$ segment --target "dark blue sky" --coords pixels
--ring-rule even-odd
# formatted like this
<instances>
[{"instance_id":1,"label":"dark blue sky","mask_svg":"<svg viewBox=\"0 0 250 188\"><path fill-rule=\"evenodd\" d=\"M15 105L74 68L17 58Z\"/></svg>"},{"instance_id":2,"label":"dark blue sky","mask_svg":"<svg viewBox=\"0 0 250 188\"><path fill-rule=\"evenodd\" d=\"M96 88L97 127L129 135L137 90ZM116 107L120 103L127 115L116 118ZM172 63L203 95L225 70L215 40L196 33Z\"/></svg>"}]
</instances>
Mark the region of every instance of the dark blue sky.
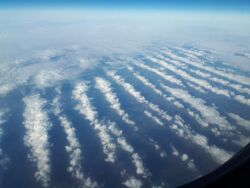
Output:
<instances>
[{"instance_id":1,"label":"dark blue sky","mask_svg":"<svg viewBox=\"0 0 250 188\"><path fill-rule=\"evenodd\" d=\"M148 8L159 9L157 8L166 9L208 9L240 10L249 10L250 4L250 0L0 0L0 6L4 7L8 6L9 7L13 7L20 6L25 7L29 6L38 7L81 7L90 8L88 7L97 8L103 8L101 7L110 8Z\"/></svg>"}]
</instances>

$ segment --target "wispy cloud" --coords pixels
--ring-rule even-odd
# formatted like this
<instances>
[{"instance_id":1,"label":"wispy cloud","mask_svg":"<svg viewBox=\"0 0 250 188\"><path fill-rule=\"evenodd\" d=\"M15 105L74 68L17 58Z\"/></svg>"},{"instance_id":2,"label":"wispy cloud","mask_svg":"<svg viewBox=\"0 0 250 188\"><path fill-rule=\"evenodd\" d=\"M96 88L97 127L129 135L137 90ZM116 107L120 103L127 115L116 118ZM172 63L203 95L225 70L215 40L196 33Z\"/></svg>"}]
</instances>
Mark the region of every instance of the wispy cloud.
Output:
<instances>
[{"instance_id":1,"label":"wispy cloud","mask_svg":"<svg viewBox=\"0 0 250 188\"><path fill-rule=\"evenodd\" d=\"M36 163L37 167L37 170L35 174L36 179L42 183L44 187L49 187L50 177L50 153L49 148L48 131L51 126L51 124L48 118L47 113L44 109L47 100L42 99L38 94L33 94L35 95L26 96L23 100L25 104L25 110L23 114L24 120L23 124L26 130L24 140L26 146L30 148L30 153L29 157L32 161Z\"/></svg>"}]
</instances>

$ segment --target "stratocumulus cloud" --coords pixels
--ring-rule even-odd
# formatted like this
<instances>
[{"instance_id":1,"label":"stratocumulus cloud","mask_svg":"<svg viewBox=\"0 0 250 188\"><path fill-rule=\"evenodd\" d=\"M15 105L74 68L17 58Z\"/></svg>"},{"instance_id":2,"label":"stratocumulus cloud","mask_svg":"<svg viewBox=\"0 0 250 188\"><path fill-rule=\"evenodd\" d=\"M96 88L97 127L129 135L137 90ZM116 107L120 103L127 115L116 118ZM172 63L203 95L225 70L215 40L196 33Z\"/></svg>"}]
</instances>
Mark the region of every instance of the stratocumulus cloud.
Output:
<instances>
[{"instance_id":1,"label":"stratocumulus cloud","mask_svg":"<svg viewBox=\"0 0 250 188\"><path fill-rule=\"evenodd\" d=\"M250 131L250 121L243 118L236 114L232 113L228 113L229 117L235 120L237 124L241 126L245 129L249 131Z\"/></svg>"},{"instance_id":2,"label":"stratocumulus cloud","mask_svg":"<svg viewBox=\"0 0 250 188\"><path fill-rule=\"evenodd\" d=\"M131 177L128 179L123 183L126 187L131 188L141 188L143 184L142 181L139 180L134 177Z\"/></svg>"},{"instance_id":3,"label":"stratocumulus cloud","mask_svg":"<svg viewBox=\"0 0 250 188\"><path fill-rule=\"evenodd\" d=\"M170 121L172 119L170 115L169 115L164 111L161 109L156 105L152 103L145 99L145 97L141 95L141 93L136 90L132 85L126 82L125 81L122 77L118 75L113 71L109 71L107 74L114 79L117 83L123 87L125 91L132 95L139 103L143 103L147 105L150 109L158 113L161 117L162 118L168 121Z\"/></svg>"},{"instance_id":4,"label":"stratocumulus cloud","mask_svg":"<svg viewBox=\"0 0 250 188\"><path fill-rule=\"evenodd\" d=\"M0 109L0 166L1 170L0 168L0 174L3 168L4 170L6 167L6 163L7 163L9 159L8 158L4 153L3 149L1 148L2 144L2 137L4 134L3 127L2 127L6 121L6 118L3 116L6 116L7 110ZM0 181L0 186L1 184L1 179Z\"/></svg>"},{"instance_id":5,"label":"stratocumulus cloud","mask_svg":"<svg viewBox=\"0 0 250 188\"><path fill-rule=\"evenodd\" d=\"M199 98L197 98L191 95L186 91L178 88L171 88L165 85L162 84L160 85L174 96L180 99L189 104L195 109L199 112L206 122L212 124L216 124L220 130L233 130L233 128L231 124L223 117L220 114L216 109L211 107L207 105L205 101Z\"/></svg>"},{"instance_id":6,"label":"stratocumulus cloud","mask_svg":"<svg viewBox=\"0 0 250 188\"><path fill-rule=\"evenodd\" d=\"M147 112L145 109L144 114L151 119L157 124L161 126L165 125L164 124L161 120L148 111Z\"/></svg>"},{"instance_id":7,"label":"stratocumulus cloud","mask_svg":"<svg viewBox=\"0 0 250 188\"><path fill-rule=\"evenodd\" d=\"M31 153L30 153L29 157L32 161L36 163L37 167L37 170L35 174L36 179L41 182L43 186L47 187L49 186L50 178L49 174L51 170L50 163L50 156L49 145L48 132L51 125L49 121L47 113L44 109L45 103L46 105L46 100L42 99L38 94L33 94L35 95L26 96L23 100L25 104L25 110L23 114L24 120L23 124L26 130L24 138L24 142L27 147L29 147Z\"/></svg>"},{"instance_id":8,"label":"stratocumulus cloud","mask_svg":"<svg viewBox=\"0 0 250 188\"><path fill-rule=\"evenodd\" d=\"M67 169L72 175L74 177L80 181L81 185L85 188L93 188L97 187L97 183L93 181L92 181L90 177L85 177L81 164L82 164L82 153L81 149L80 144L76 136L75 130L73 127L71 122L67 119L65 115L62 114L62 110L59 101L60 98L59 95L54 98L53 103L53 107L54 107L53 111L56 116L58 116L58 118L60 122L60 124L63 128L66 135L66 138L68 143L65 147L65 149L69 155L70 161L69 160L69 165ZM58 89L59 93L60 95L60 89L59 91Z\"/></svg>"},{"instance_id":9,"label":"stratocumulus cloud","mask_svg":"<svg viewBox=\"0 0 250 188\"><path fill-rule=\"evenodd\" d=\"M196 165L195 167L194 161L193 159L189 159L191 158L185 153L180 154L182 153L178 151L173 145L173 144L170 145L172 150L172 155L178 157L181 161L185 163L189 169L194 170L196 170Z\"/></svg>"},{"instance_id":10,"label":"stratocumulus cloud","mask_svg":"<svg viewBox=\"0 0 250 188\"><path fill-rule=\"evenodd\" d=\"M103 150L106 156L106 161L114 163L116 158L115 154L116 146L113 142L113 140L108 133L104 125L100 122L99 121L97 116L97 112L92 105L86 93L88 89L88 86L83 82L79 82L75 87L73 93L73 97L78 103L76 107L76 108L90 123L97 132L102 144Z\"/></svg>"},{"instance_id":11,"label":"stratocumulus cloud","mask_svg":"<svg viewBox=\"0 0 250 188\"><path fill-rule=\"evenodd\" d=\"M204 65L198 62L192 61L186 58L178 56L171 51L166 49L165 54L173 59L179 60L186 63L194 66L201 69L208 71L212 73L237 82L246 85L250 86L250 79L247 77L239 75L223 72L216 69L212 67Z\"/></svg>"},{"instance_id":12,"label":"stratocumulus cloud","mask_svg":"<svg viewBox=\"0 0 250 188\"><path fill-rule=\"evenodd\" d=\"M151 57L150 60L155 63L156 63L170 71L182 77L186 80L194 83L198 85L219 95L223 95L227 97L230 97L230 94L228 90L218 88L214 87L205 80L196 78L187 73L182 70L175 67L176 66L170 65L170 64L158 59Z\"/></svg>"},{"instance_id":13,"label":"stratocumulus cloud","mask_svg":"<svg viewBox=\"0 0 250 188\"><path fill-rule=\"evenodd\" d=\"M127 67L130 72L132 72L135 77L136 78L140 81L146 86L153 90L156 93L161 96L167 101L173 103L176 107L180 108L184 108L184 106L178 101L173 97L170 97L165 94L160 90L146 78L139 74L138 72L134 71L133 67L129 66Z\"/></svg>"},{"instance_id":14,"label":"stratocumulus cloud","mask_svg":"<svg viewBox=\"0 0 250 188\"><path fill-rule=\"evenodd\" d=\"M136 169L136 173L139 175L140 175L145 178L148 177L149 174L144 166L142 159L139 155L139 154L135 152L133 147L128 143L126 139L123 135L123 132L117 128L116 124L113 122L107 121L108 129L116 138L116 142L120 145L123 150L129 153L131 158L132 158L132 162L134 165Z\"/></svg>"},{"instance_id":15,"label":"stratocumulus cloud","mask_svg":"<svg viewBox=\"0 0 250 188\"><path fill-rule=\"evenodd\" d=\"M126 123L131 125L135 125L135 122L131 120L130 119L127 113L121 108L121 103L120 105L119 99L116 94L116 93L113 92L111 87L111 83L106 80L103 79L99 77L97 77L96 80L96 88L98 88L104 95L106 100L110 105L110 106Z\"/></svg>"},{"instance_id":16,"label":"stratocumulus cloud","mask_svg":"<svg viewBox=\"0 0 250 188\"><path fill-rule=\"evenodd\" d=\"M153 72L161 77L167 81L168 81L177 85L182 86L183 86L183 83L181 82L182 81L170 75L165 74L164 72L155 68L153 68L147 65L143 64L136 63L135 65L143 69Z\"/></svg>"},{"instance_id":17,"label":"stratocumulus cloud","mask_svg":"<svg viewBox=\"0 0 250 188\"><path fill-rule=\"evenodd\" d=\"M214 145L209 145L208 140L208 138L203 135L196 133L186 124L185 124L183 119L180 116L176 115L175 118L175 123L169 127L175 131L177 135L190 141L198 145L204 149L208 154L210 154L213 159L220 164L232 157L232 153L230 152L228 152Z\"/></svg>"}]
</instances>

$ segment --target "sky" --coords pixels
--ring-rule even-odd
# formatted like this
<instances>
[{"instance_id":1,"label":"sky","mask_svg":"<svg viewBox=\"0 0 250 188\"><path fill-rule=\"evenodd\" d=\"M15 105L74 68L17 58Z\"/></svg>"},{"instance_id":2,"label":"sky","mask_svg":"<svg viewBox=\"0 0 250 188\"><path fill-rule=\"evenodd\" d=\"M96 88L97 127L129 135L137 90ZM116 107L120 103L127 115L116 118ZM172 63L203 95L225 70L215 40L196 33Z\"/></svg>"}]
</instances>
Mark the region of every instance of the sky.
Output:
<instances>
[{"instance_id":1,"label":"sky","mask_svg":"<svg viewBox=\"0 0 250 188\"><path fill-rule=\"evenodd\" d=\"M114 0L0 0L0 7L4 8L5 7L50 7L85 8L111 8L146 9L194 9L223 10L232 10L245 11L249 11L250 4L250 0L118 0L120 1Z\"/></svg>"}]
</instances>

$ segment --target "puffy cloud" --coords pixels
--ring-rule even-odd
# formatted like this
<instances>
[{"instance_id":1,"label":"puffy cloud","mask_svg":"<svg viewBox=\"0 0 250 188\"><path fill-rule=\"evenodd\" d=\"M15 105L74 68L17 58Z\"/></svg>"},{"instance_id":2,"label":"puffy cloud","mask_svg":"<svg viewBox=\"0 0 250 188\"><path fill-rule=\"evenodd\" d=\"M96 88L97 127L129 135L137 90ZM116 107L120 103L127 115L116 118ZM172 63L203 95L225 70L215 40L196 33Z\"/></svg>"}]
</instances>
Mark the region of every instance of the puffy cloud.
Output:
<instances>
[{"instance_id":1,"label":"puffy cloud","mask_svg":"<svg viewBox=\"0 0 250 188\"><path fill-rule=\"evenodd\" d=\"M152 103L145 99L145 97L141 95L141 93L135 89L132 85L126 82L125 81L122 77L118 75L113 71L109 71L107 74L120 85L124 88L124 90L134 97L139 103L143 103L147 105L147 107L156 112L164 119L168 121L170 121L172 119L171 116L166 113L166 112L159 108L160 107Z\"/></svg>"},{"instance_id":2,"label":"puffy cloud","mask_svg":"<svg viewBox=\"0 0 250 188\"><path fill-rule=\"evenodd\" d=\"M245 96L239 95L237 95L234 97L236 101L237 100L239 102L248 106L250 106L250 99L243 97Z\"/></svg>"},{"instance_id":3,"label":"puffy cloud","mask_svg":"<svg viewBox=\"0 0 250 188\"><path fill-rule=\"evenodd\" d=\"M211 74L203 72L204 71L199 70L195 70L189 69L191 72L201 77L205 78L222 85L228 87L229 87L237 91L238 92L243 93L250 94L250 89L239 84L236 84L232 82L230 82L227 80L216 77L211 75Z\"/></svg>"},{"instance_id":4,"label":"puffy cloud","mask_svg":"<svg viewBox=\"0 0 250 188\"><path fill-rule=\"evenodd\" d=\"M160 157L164 158L167 157L166 151L162 150L158 143L154 140L151 138L149 138L149 140L153 145L155 149L155 150L159 151Z\"/></svg>"},{"instance_id":5,"label":"puffy cloud","mask_svg":"<svg viewBox=\"0 0 250 188\"><path fill-rule=\"evenodd\" d=\"M0 166L1 170L0 168L0 174L2 170L6 168L6 166L9 161L8 157L5 155L1 147L1 145L2 137L4 133L2 127L2 126L6 121L5 116L4 118L5 114L6 116L7 110L0 109ZM1 186L1 182L0 184Z\"/></svg>"},{"instance_id":6,"label":"puffy cloud","mask_svg":"<svg viewBox=\"0 0 250 188\"><path fill-rule=\"evenodd\" d=\"M222 89L215 87L214 87L205 80L196 78L192 76L186 72L170 64L158 59L154 58L150 58L151 61L160 65L161 66L180 76L184 79L188 81L192 82L206 89L219 95L223 95L227 97L230 97L230 92L228 90Z\"/></svg>"},{"instance_id":7,"label":"puffy cloud","mask_svg":"<svg viewBox=\"0 0 250 188\"><path fill-rule=\"evenodd\" d=\"M183 83L181 82L182 81L170 75L165 74L164 72L155 68L153 68L147 65L140 63L142 64L136 63L135 65L146 70L153 72L161 77L167 81L168 81L177 85L182 86L183 86Z\"/></svg>"},{"instance_id":8,"label":"puffy cloud","mask_svg":"<svg viewBox=\"0 0 250 188\"><path fill-rule=\"evenodd\" d=\"M100 122L99 121L97 116L97 112L92 105L90 101L90 100L86 94L88 87L84 82L79 82L75 87L73 91L73 97L78 103L76 107L76 108L86 119L90 121L90 123L97 132L102 144L103 150L106 156L106 161L110 162L114 162L116 157L115 154L116 146L113 142L113 140L108 133L106 127Z\"/></svg>"},{"instance_id":9,"label":"puffy cloud","mask_svg":"<svg viewBox=\"0 0 250 188\"><path fill-rule=\"evenodd\" d=\"M56 70L43 70L41 71L35 76L34 81L36 85L37 86L41 88L43 88L53 86L59 81L63 80L66 77L62 75L61 72L60 72Z\"/></svg>"},{"instance_id":10,"label":"puffy cloud","mask_svg":"<svg viewBox=\"0 0 250 188\"><path fill-rule=\"evenodd\" d=\"M172 144L170 145L172 150L172 155L177 157L186 164L189 169L196 170L196 165L195 167L194 161L195 160L191 159L190 158L186 153L182 153L182 155Z\"/></svg>"},{"instance_id":11,"label":"puffy cloud","mask_svg":"<svg viewBox=\"0 0 250 188\"><path fill-rule=\"evenodd\" d=\"M123 183L126 187L131 188L141 188L143 184L143 182L142 181L135 178L135 177L131 177L128 179Z\"/></svg>"},{"instance_id":12,"label":"puffy cloud","mask_svg":"<svg viewBox=\"0 0 250 188\"><path fill-rule=\"evenodd\" d=\"M175 123L169 127L175 131L177 135L190 141L198 145L206 151L213 159L215 161L220 164L224 163L226 161L230 158L232 157L232 153L224 150L225 149L218 148L217 146L213 145L209 145L208 140L209 139L205 136L194 132L188 125L184 123L184 121L180 116L176 115L175 118ZM177 153L176 155L178 156L179 154Z\"/></svg>"},{"instance_id":13,"label":"puffy cloud","mask_svg":"<svg viewBox=\"0 0 250 188\"><path fill-rule=\"evenodd\" d=\"M49 173L50 175L50 161L49 154L50 156L49 148L48 131L51 126L46 112L44 108L46 101L37 94L33 94L35 95L26 96L23 100L25 104L25 110L23 114L24 120L23 124L26 130L24 138L24 142L26 146L30 148L30 153L29 157L32 161L36 163L37 167L37 170L35 174L36 179L42 183L44 187L49 187L50 178Z\"/></svg>"},{"instance_id":14,"label":"puffy cloud","mask_svg":"<svg viewBox=\"0 0 250 188\"><path fill-rule=\"evenodd\" d=\"M145 109L144 114L151 119L156 123L161 126L165 125L164 124L161 120L148 111L147 112Z\"/></svg>"},{"instance_id":15,"label":"puffy cloud","mask_svg":"<svg viewBox=\"0 0 250 188\"><path fill-rule=\"evenodd\" d=\"M197 98L191 95L186 91L181 89L173 88L171 88L165 85L162 84L160 85L174 96L180 99L189 104L200 113L203 118L207 123L217 125L220 130L228 131L236 129L224 118L226 117L222 117L218 111L214 108L207 105L205 101L199 98Z\"/></svg>"},{"instance_id":16,"label":"puffy cloud","mask_svg":"<svg viewBox=\"0 0 250 188\"><path fill-rule=\"evenodd\" d=\"M139 175L140 175L145 178L148 177L149 174L147 169L144 166L142 159L139 155L139 154L135 152L133 147L128 143L126 139L123 135L123 132L117 128L115 123L109 121L108 123L107 121L109 131L113 134L116 138L117 143L120 145L123 150L129 153L131 158L132 158L132 162L134 165L136 169L136 173Z\"/></svg>"},{"instance_id":17,"label":"puffy cloud","mask_svg":"<svg viewBox=\"0 0 250 188\"><path fill-rule=\"evenodd\" d=\"M141 175L146 178L147 174L147 173L143 165L141 157L136 153L134 151L133 147L127 143L126 139L122 136L122 131L117 129L115 123L110 121L106 122L99 122L97 113L94 109L94 108L91 104L89 99L86 94L87 89L87 85L83 82L77 84L73 92L73 95L75 99L79 101L79 103L76 108L81 113L85 116L85 118L89 120L94 127L98 132L100 138L103 145L104 152L107 156L106 161L113 162L114 162L116 157L115 154L115 150L117 146L114 142L114 139L112 139L109 133L109 132L114 135L117 141L117 143L121 145L121 148L130 153L134 164L135 165L137 174Z\"/></svg>"},{"instance_id":18,"label":"puffy cloud","mask_svg":"<svg viewBox=\"0 0 250 188\"><path fill-rule=\"evenodd\" d=\"M104 95L106 100L110 105L110 106L118 115L122 117L123 120L127 123L131 125L135 125L135 122L129 119L129 117L127 113L121 108L121 103L120 105L119 99L116 94L112 90L110 82L99 77L97 77L96 80L96 88L98 88Z\"/></svg>"},{"instance_id":19,"label":"puffy cloud","mask_svg":"<svg viewBox=\"0 0 250 188\"><path fill-rule=\"evenodd\" d=\"M70 161L69 160L69 165L67 169L72 175L72 176L76 178L80 181L84 188L93 188L97 187L98 184L92 180L91 179L90 177L85 177L85 176L83 172L81 164L82 160L82 153L79 141L78 140L75 133L75 129L73 128L72 124L62 113L61 104L60 106L59 100L60 96L56 96L53 101L53 111L55 115L57 115L60 122L60 124L63 128L66 135L66 138L68 143L65 147L66 150L69 155ZM59 92L60 94L60 90L58 90Z\"/></svg>"},{"instance_id":20,"label":"puffy cloud","mask_svg":"<svg viewBox=\"0 0 250 188\"><path fill-rule=\"evenodd\" d=\"M163 97L166 101L171 102L177 107L180 108L184 108L184 106L178 101L173 97L169 97L160 90L146 78L139 74L138 72L134 71L133 67L129 66L127 67L130 72L132 72L133 75L146 86L153 90L154 92Z\"/></svg>"},{"instance_id":21,"label":"puffy cloud","mask_svg":"<svg viewBox=\"0 0 250 188\"><path fill-rule=\"evenodd\" d=\"M228 113L229 117L235 120L237 124L241 126L247 130L250 131L250 121L243 118L236 114L232 113Z\"/></svg>"},{"instance_id":22,"label":"puffy cloud","mask_svg":"<svg viewBox=\"0 0 250 188\"><path fill-rule=\"evenodd\" d=\"M169 56L169 57L173 59L182 61L183 62L191 65L201 69L220 76L236 82L240 83L244 85L250 85L250 78L240 75L233 74L231 73L225 72L218 70L213 67L204 65L198 62L192 60L192 61L187 58L182 57L178 56L171 51L169 50L165 50L165 54Z\"/></svg>"}]
</instances>

